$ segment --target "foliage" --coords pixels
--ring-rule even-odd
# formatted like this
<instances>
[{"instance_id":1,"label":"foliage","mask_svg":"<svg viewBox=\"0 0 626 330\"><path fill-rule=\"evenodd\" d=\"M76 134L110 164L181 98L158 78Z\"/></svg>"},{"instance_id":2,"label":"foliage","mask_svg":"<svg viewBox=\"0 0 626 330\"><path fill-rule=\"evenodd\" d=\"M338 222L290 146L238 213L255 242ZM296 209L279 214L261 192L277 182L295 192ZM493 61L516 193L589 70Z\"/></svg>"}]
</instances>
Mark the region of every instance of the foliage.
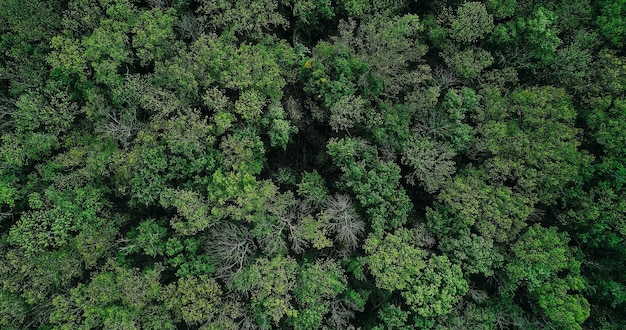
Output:
<instances>
[{"instance_id":1,"label":"foliage","mask_svg":"<svg viewBox=\"0 0 626 330\"><path fill-rule=\"evenodd\" d=\"M160 272L158 268L142 273L135 269L127 269L115 267L108 271L103 271L95 276L86 284L80 284L65 295L59 295L53 299L53 308L50 318L52 324L63 327L88 328L96 327L136 329L161 323L162 328L174 329L174 325L164 306L158 303L162 290L159 282Z\"/></svg>"},{"instance_id":2,"label":"foliage","mask_svg":"<svg viewBox=\"0 0 626 330\"><path fill-rule=\"evenodd\" d=\"M489 34L493 28L493 19L487 11L485 5L479 2L465 2L460 6L458 7L455 14L449 14L447 23L450 36L453 40L462 43L471 43Z\"/></svg>"},{"instance_id":3,"label":"foliage","mask_svg":"<svg viewBox=\"0 0 626 330\"><path fill-rule=\"evenodd\" d=\"M319 328L322 322L324 315L328 313L331 301L346 289L346 280L345 276L337 263L329 260L316 262L315 264L303 265L298 275L298 283L294 289L294 294L301 308L293 319L294 328L301 329Z\"/></svg>"},{"instance_id":4,"label":"foliage","mask_svg":"<svg viewBox=\"0 0 626 330\"><path fill-rule=\"evenodd\" d=\"M376 148L368 145L363 140L347 139L331 140L328 145L328 153L332 156L335 163L341 167L343 184L356 195L357 200L367 213L373 229L379 233L386 229L392 229L404 224L411 209L411 205L403 188L398 188L400 178L398 165L392 162L379 160Z\"/></svg>"},{"instance_id":5,"label":"foliage","mask_svg":"<svg viewBox=\"0 0 626 330\"><path fill-rule=\"evenodd\" d=\"M275 0L250 1L244 0L231 2L211 0L201 0L198 12L211 18L208 22L216 29L228 29L239 34L250 37L262 37L264 30L279 26L286 28L289 22L278 11L279 1Z\"/></svg>"},{"instance_id":6,"label":"foliage","mask_svg":"<svg viewBox=\"0 0 626 330\"><path fill-rule=\"evenodd\" d=\"M232 286L235 291L250 295L250 311L258 325L262 327L267 327L271 324L277 325L283 317L288 316L292 317L298 315L298 313L290 301L295 282L297 263L292 259L279 256L269 260L264 258L258 259L252 264L241 272L233 279Z\"/></svg>"},{"instance_id":7,"label":"foliage","mask_svg":"<svg viewBox=\"0 0 626 330\"><path fill-rule=\"evenodd\" d=\"M601 14L597 18L597 23L600 28L600 30L606 38L610 40L613 45L620 47L624 45L626 36L624 28L625 23L624 21L624 17L626 9L626 2L622 1L600 1L599 3Z\"/></svg>"},{"instance_id":8,"label":"foliage","mask_svg":"<svg viewBox=\"0 0 626 330\"><path fill-rule=\"evenodd\" d=\"M167 292L166 295L165 306L169 309L181 314L184 321L188 324L197 324L211 321L218 313L222 303L221 298L222 291L219 285L213 278L204 275L197 277L188 277L179 279L176 285L172 284L166 288Z\"/></svg>"},{"instance_id":9,"label":"foliage","mask_svg":"<svg viewBox=\"0 0 626 330\"><path fill-rule=\"evenodd\" d=\"M539 308L559 326L575 329L581 329L580 324L590 315L590 305L584 297L578 294L570 294L574 290L581 290L584 286L584 281L580 275L580 263L574 259L567 246L568 239L565 234L557 233L555 228L546 228L536 225L529 228L523 236L511 247L515 257L506 267L508 282L512 285L519 285L521 280L525 283L531 296L538 300ZM558 276L565 273L565 277Z\"/></svg>"},{"instance_id":10,"label":"foliage","mask_svg":"<svg viewBox=\"0 0 626 330\"><path fill-rule=\"evenodd\" d=\"M452 158L457 154L446 144L433 141L427 137L423 138L418 135L413 135L407 143L408 146L403 155L402 163L410 166L414 171L406 177L407 181L413 184L421 183L428 192L434 192L440 189L455 171L455 164Z\"/></svg>"},{"instance_id":11,"label":"foliage","mask_svg":"<svg viewBox=\"0 0 626 330\"><path fill-rule=\"evenodd\" d=\"M144 0L0 0L0 329L590 329L626 329L626 229L626 24L625 0L439 0L422 2L398 0Z\"/></svg>"},{"instance_id":12,"label":"foliage","mask_svg":"<svg viewBox=\"0 0 626 330\"><path fill-rule=\"evenodd\" d=\"M419 241L419 233L415 230L400 229L393 234L388 234L382 239L371 235L365 244L366 251L370 254L369 265L378 287L391 291L399 290L407 305L420 316L429 317L446 314L450 312L453 306L468 289L467 283L459 266L452 264L446 256L438 256L430 253L411 243Z\"/></svg>"}]
</instances>

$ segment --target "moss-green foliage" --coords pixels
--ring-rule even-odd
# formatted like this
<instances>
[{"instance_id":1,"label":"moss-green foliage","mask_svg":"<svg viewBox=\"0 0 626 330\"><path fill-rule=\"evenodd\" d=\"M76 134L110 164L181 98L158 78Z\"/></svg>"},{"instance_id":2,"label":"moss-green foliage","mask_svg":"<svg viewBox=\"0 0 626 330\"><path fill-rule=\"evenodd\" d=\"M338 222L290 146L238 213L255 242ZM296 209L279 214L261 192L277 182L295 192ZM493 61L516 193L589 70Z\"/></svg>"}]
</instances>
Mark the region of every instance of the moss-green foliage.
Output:
<instances>
[{"instance_id":1,"label":"moss-green foliage","mask_svg":"<svg viewBox=\"0 0 626 330\"><path fill-rule=\"evenodd\" d=\"M366 0L52 0L0 0L0 329L626 329L626 197L626 2L622 0L438 0L434 1Z\"/></svg>"}]
</instances>

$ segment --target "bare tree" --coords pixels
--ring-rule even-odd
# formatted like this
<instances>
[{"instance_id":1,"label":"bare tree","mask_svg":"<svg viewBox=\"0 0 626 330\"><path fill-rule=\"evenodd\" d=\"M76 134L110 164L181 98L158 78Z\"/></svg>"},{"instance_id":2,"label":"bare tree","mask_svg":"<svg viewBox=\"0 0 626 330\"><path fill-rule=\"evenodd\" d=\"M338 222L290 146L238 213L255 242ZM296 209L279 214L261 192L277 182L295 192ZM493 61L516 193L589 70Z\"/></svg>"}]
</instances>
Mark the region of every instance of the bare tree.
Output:
<instances>
[{"instance_id":1,"label":"bare tree","mask_svg":"<svg viewBox=\"0 0 626 330\"><path fill-rule=\"evenodd\" d=\"M329 314L327 320L330 326L336 329L349 329L349 325L351 320L355 317L355 313L350 303L342 299L335 299L330 303L329 310Z\"/></svg>"},{"instance_id":2,"label":"bare tree","mask_svg":"<svg viewBox=\"0 0 626 330\"><path fill-rule=\"evenodd\" d=\"M218 277L228 280L245 266L253 256L257 249L256 245L251 234L247 228L230 223L224 223L213 230L208 240L205 248L207 252L215 257L218 261L218 266L216 270Z\"/></svg>"},{"instance_id":3,"label":"bare tree","mask_svg":"<svg viewBox=\"0 0 626 330\"><path fill-rule=\"evenodd\" d=\"M172 0L147 0L148 5L153 8L159 8L164 10L165 9L169 8L171 6Z\"/></svg>"},{"instance_id":4,"label":"bare tree","mask_svg":"<svg viewBox=\"0 0 626 330\"><path fill-rule=\"evenodd\" d=\"M451 70L440 64L433 72L433 80L436 86L441 87L441 90L445 90L449 88L454 87L460 84L460 81L456 74Z\"/></svg>"},{"instance_id":5,"label":"bare tree","mask_svg":"<svg viewBox=\"0 0 626 330\"><path fill-rule=\"evenodd\" d=\"M302 201L296 200L290 207L289 206L281 217L282 222L293 251L298 254L304 252L304 248L308 247L308 242L299 235L298 234L298 227L303 218L312 213L313 207L309 201Z\"/></svg>"},{"instance_id":6,"label":"bare tree","mask_svg":"<svg viewBox=\"0 0 626 330\"><path fill-rule=\"evenodd\" d=\"M359 244L359 238L364 232L365 224L359 217L352 205L352 200L348 195L340 194L336 194L327 201L324 212L330 216L330 221L328 225L329 231L335 235L335 240L344 246L349 249L354 249Z\"/></svg>"},{"instance_id":7,"label":"bare tree","mask_svg":"<svg viewBox=\"0 0 626 330\"><path fill-rule=\"evenodd\" d=\"M119 115L115 113L108 113L109 120L106 124L101 127L97 128L96 131L105 135L109 136L120 143L124 146L126 146L134 135L138 128L138 123L135 115L124 116L123 114Z\"/></svg>"},{"instance_id":8,"label":"bare tree","mask_svg":"<svg viewBox=\"0 0 626 330\"><path fill-rule=\"evenodd\" d=\"M8 101L4 99L0 99L0 133L4 133L14 126L14 120L12 116L15 112L14 108Z\"/></svg>"},{"instance_id":9,"label":"bare tree","mask_svg":"<svg viewBox=\"0 0 626 330\"><path fill-rule=\"evenodd\" d=\"M182 16L180 20L177 24L177 26L181 33L184 38L188 38L192 40L198 39L203 33L207 31L208 27L207 21L205 17L198 17L191 13Z\"/></svg>"}]
</instances>

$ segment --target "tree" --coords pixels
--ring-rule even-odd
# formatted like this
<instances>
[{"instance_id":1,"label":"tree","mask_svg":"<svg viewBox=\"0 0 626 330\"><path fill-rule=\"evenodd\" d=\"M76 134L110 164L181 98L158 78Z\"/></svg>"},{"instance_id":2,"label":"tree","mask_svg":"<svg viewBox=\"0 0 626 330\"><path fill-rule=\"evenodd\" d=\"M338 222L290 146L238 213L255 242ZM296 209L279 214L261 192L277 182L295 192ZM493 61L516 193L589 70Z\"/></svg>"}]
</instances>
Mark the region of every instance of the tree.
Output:
<instances>
[{"instance_id":1,"label":"tree","mask_svg":"<svg viewBox=\"0 0 626 330\"><path fill-rule=\"evenodd\" d=\"M361 207L365 209L374 231L381 233L386 229L396 228L404 224L411 209L411 205L403 188L399 186L400 168L393 162L380 160L376 148L368 145L365 141L356 139L344 138L339 140L331 140L328 144L328 153L332 158L334 163L341 168L343 185L354 193Z\"/></svg>"},{"instance_id":2,"label":"tree","mask_svg":"<svg viewBox=\"0 0 626 330\"><path fill-rule=\"evenodd\" d=\"M482 274L486 276L492 276L495 270L499 269L503 264L504 258L498 246L492 239L464 231L462 231L458 238L450 236L443 236L437 246L454 262L459 262L465 274Z\"/></svg>"},{"instance_id":3,"label":"tree","mask_svg":"<svg viewBox=\"0 0 626 330\"><path fill-rule=\"evenodd\" d=\"M626 30L623 28L626 23L624 20L624 14L626 11L626 2L622 0L616 1L600 1L599 4L601 15L597 16L597 23L603 35L616 47L622 47L626 41Z\"/></svg>"},{"instance_id":4,"label":"tree","mask_svg":"<svg viewBox=\"0 0 626 330\"><path fill-rule=\"evenodd\" d=\"M472 303L466 303L463 309L458 308L456 309L435 326L435 329L447 329L451 328L460 329L468 329L487 330L496 328L500 328L497 317L497 310L490 306L482 306L482 304ZM519 322L515 325L522 326L522 322Z\"/></svg>"},{"instance_id":5,"label":"tree","mask_svg":"<svg viewBox=\"0 0 626 330\"><path fill-rule=\"evenodd\" d=\"M365 225L354 209L350 197L345 195L336 195L328 200L324 211L330 218L328 225L328 228L331 233L335 235L335 241L351 250L357 247L359 242L359 237L364 233Z\"/></svg>"},{"instance_id":6,"label":"tree","mask_svg":"<svg viewBox=\"0 0 626 330\"><path fill-rule=\"evenodd\" d=\"M403 9L404 5L401 1L391 1L383 3L370 0L341 0L339 3L340 7L346 11L350 16L361 19L365 19L375 15L381 15L383 16L392 17L396 15Z\"/></svg>"},{"instance_id":7,"label":"tree","mask_svg":"<svg viewBox=\"0 0 626 330\"><path fill-rule=\"evenodd\" d=\"M146 0L0 0L0 329L267 329L271 328L322 329L626 329L626 316L619 313L626 303L626 79L624 0L436 0L428 2L397 0Z\"/></svg>"},{"instance_id":8,"label":"tree","mask_svg":"<svg viewBox=\"0 0 626 330\"><path fill-rule=\"evenodd\" d=\"M221 157L216 149L215 138L212 134L212 127L208 125L205 118L196 111L187 110L168 119L164 119L159 116L155 116L149 126L138 132L131 149L115 154L117 187L119 193L130 196L132 205L154 205L161 201L163 207L177 206L170 201L175 191L185 191L185 199L189 201L196 200L193 206L189 206L185 216L189 216L200 209L200 197L197 192L205 190L208 185ZM207 222L204 218L196 221ZM196 227L203 227L197 223Z\"/></svg>"},{"instance_id":9,"label":"tree","mask_svg":"<svg viewBox=\"0 0 626 330\"><path fill-rule=\"evenodd\" d=\"M229 278L236 274L244 268L252 259L257 249L256 245L251 234L247 228L229 223L225 223L211 232L210 242L206 245L206 249L218 262L217 275Z\"/></svg>"},{"instance_id":10,"label":"tree","mask_svg":"<svg viewBox=\"0 0 626 330\"><path fill-rule=\"evenodd\" d=\"M129 37L132 27L132 23L137 15L137 9L129 1L119 0L105 12L101 12L93 22L86 21L88 27L79 26L78 29L86 28L90 33L81 39L81 33L74 34L71 26L66 27L64 35L55 36L52 40L53 51L48 57L48 61L60 79L64 84L77 86L81 92L85 92L89 85L95 82L109 87L118 86L122 83L123 77L116 71L124 65L127 69L132 63L133 54L131 48L131 41ZM92 8L77 8L78 15L85 14L79 12L99 10ZM87 81L93 78L93 82ZM93 76L90 75L93 69Z\"/></svg>"},{"instance_id":11,"label":"tree","mask_svg":"<svg viewBox=\"0 0 626 330\"><path fill-rule=\"evenodd\" d=\"M447 19L446 25L447 25L450 37L454 40L461 43L472 43L483 38L491 32L494 26L493 18L488 12L484 4L479 2L465 2L457 8L455 14L448 14L443 16Z\"/></svg>"},{"instance_id":12,"label":"tree","mask_svg":"<svg viewBox=\"0 0 626 330\"><path fill-rule=\"evenodd\" d=\"M539 201L547 205L553 204L558 193L577 177L579 166L591 161L587 155L578 151L579 141L578 130L574 125L576 113L571 102L571 99L564 90L551 87L542 87L514 91L506 97L503 104L493 103L494 107L482 114L494 119L484 121L479 127L487 151L496 156L487 162L491 177L504 177L517 183L517 189L531 198L535 194ZM504 120L505 116L512 116L510 120Z\"/></svg>"},{"instance_id":13,"label":"tree","mask_svg":"<svg viewBox=\"0 0 626 330\"><path fill-rule=\"evenodd\" d=\"M223 306L222 297L223 292L218 283L212 278L206 275L202 275L197 277L187 277L179 279L175 284L170 284L165 290L165 297L164 301L165 305L169 310L173 310L175 314L182 314L182 318L186 324L191 325L202 324L213 321Z\"/></svg>"},{"instance_id":14,"label":"tree","mask_svg":"<svg viewBox=\"0 0 626 330\"><path fill-rule=\"evenodd\" d=\"M0 44L2 51L0 58L0 68L7 93L15 98L27 91L44 86L47 77L46 54L50 49L50 39L62 29L61 2L57 1L17 1L11 0L0 3L0 33L2 37ZM7 95L3 92L3 99Z\"/></svg>"},{"instance_id":15,"label":"tree","mask_svg":"<svg viewBox=\"0 0 626 330\"><path fill-rule=\"evenodd\" d=\"M125 247L129 251L139 251L146 255L151 256L154 258L158 255L163 255L165 252L165 241L164 239L167 233L167 228L161 226L158 222L153 219L146 219L141 222L135 231L131 231L129 234L129 245Z\"/></svg>"},{"instance_id":16,"label":"tree","mask_svg":"<svg viewBox=\"0 0 626 330\"><path fill-rule=\"evenodd\" d=\"M446 65L462 78L477 78L483 71L494 63L494 57L487 51L483 49L475 47L471 47L461 50L452 47L446 49L440 54L443 58Z\"/></svg>"},{"instance_id":17,"label":"tree","mask_svg":"<svg viewBox=\"0 0 626 330\"><path fill-rule=\"evenodd\" d=\"M467 122L470 116L480 111L479 97L474 90L467 88L463 88L459 90L449 89L443 97L443 102L437 104L441 94L441 87L429 88L426 94L424 91L416 91L408 97L409 106L414 109L413 122L413 127L422 137L429 138L435 141L441 141L443 145L451 145L455 152L464 151L468 149L470 143L474 138L474 129Z\"/></svg>"},{"instance_id":18,"label":"tree","mask_svg":"<svg viewBox=\"0 0 626 330\"><path fill-rule=\"evenodd\" d=\"M429 48L418 38L424 29L417 15L402 15L390 19L383 16L374 16L363 22L357 27L356 22L351 20L340 22L339 27L340 32L339 36L334 38L335 45L352 49L356 56L366 63L370 72L375 78L361 79L365 95L382 96L394 99L399 97L416 86L424 83L429 77L430 69L424 64L423 58Z\"/></svg>"},{"instance_id":19,"label":"tree","mask_svg":"<svg viewBox=\"0 0 626 330\"><path fill-rule=\"evenodd\" d=\"M292 317L296 316L297 312L291 302L292 292L295 285L297 266L296 260L289 257L278 256L271 259L261 258L258 259L235 276L231 284L231 288L237 292L249 294L250 298L250 309L258 326L267 328L272 325L278 325L281 320L284 316Z\"/></svg>"},{"instance_id":20,"label":"tree","mask_svg":"<svg viewBox=\"0 0 626 330\"><path fill-rule=\"evenodd\" d=\"M496 26L491 36L490 41L497 45L507 46L501 48L509 51L499 52L517 67L534 70L552 62L556 49L562 44L562 40L558 37L557 16L553 11L541 5L525 11L520 11L518 19L509 21ZM534 59L539 63L532 63Z\"/></svg>"},{"instance_id":21,"label":"tree","mask_svg":"<svg viewBox=\"0 0 626 330\"><path fill-rule=\"evenodd\" d=\"M302 177L300 183L296 186L298 186L298 194L316 206L324 204L329 197L329 193L327 188L325 184L324 178L315 170L309 172L306 171L302 173Z\"/></svg>"},{"instance_id":22,"label":"tree","mask_svg":"<svg viewBox=\"0 0 626 330\"><path fill-rule=\"evenodd\" d=\"M590 305L584 297L579 294L573 295L567 291L585 288L581 278L567 278L565 279L556 279L551 282L544 282L532 295L537 297L540 309L558 326L573 329L582 329L582 323L590 316Z\"/></svg>"},{"instance_id":23,"label":"tree","mask_svg":"<svg viewBox=\"0 0 626 330\"><path fill-rule=\"evenodd\" d=\"M8 310L0 316L0 324L21 328L25 328L47 324L51 314L51 301L53 297L70 289L74 283L82 277L84 270L80 256L74 251L68 248L47 252L43 252L33 255L19 248L7 248L1 257L0 276L0 286L1 308L15 307L15 310Z\"/></svg>"},{"instance_id":24,"label":"tree","mask_svg":"<svg viewBox=\"0 0 626 330\"><path fill-rule=\"evenodd\" d=\"M569 240L566 234L558 232L555 227L547 228L535 224L527 230L511 248L514 258L505 266L507 279L505 290L513 290L524 283L532 298L537 300L538 308L559 326L576 329L582 329L581 324L590 315L590 305L584 297L578 294L572 294L568 291L579 290L584 287L584 281L580 274L580 262L575 259L567 244Z\"/></svg>"},{"instance_id":25,"label":"tree","mask_svg":"<svg viewBox=\"0 0 626 330\"><path fill-rule=\"evenodd\" d=\"M420 183L427 192L433 193L441 189L454 173L456 169L454 160L452 159L456 154L452 148L446 144L433 141L429 138L414 134L407 143L407 147L403 154L402 163L409 166L414 170L405 178L408 182L414 185Z\"/></svg>"},{"instance_id":26,"label":"tree","mask_svg":"<svg viewBox=\"0 0 626 330\"><path fill-rule=\"evenodd\" d=\"M381 308L378 313L378 317L382 324L380 324L374 329L408 329L410 328L409 324L408 326L410 313L401 309L400 307L390 304L388 304Z\"/></svg>"},{"instance_id":27,"label":"tree","mask_svg":"<svg viewBox=\"0 0 626 330\"><path fill-rule=\"evenodd\" d=\"M459 301L468 289L467 283L463 278L463 274L459 265L452 264L446 256L432 255L412 242L420 243L419 234L416 230L399 229L393 234L387 234L382 239L371 234L365 244L365 249L369 256L369 261L368 265L378 287L390 291L399 291L405 302L414 312L424 317L432 317L449 313L455 303Z\"/></svg>"},{"instance_id":28,"label":"tree","mask_svg":"<svg viewBox=\"0 0 626 330\"><path fill-rule=\"evenodd\" d=\"M517 0L488 0L486 5L488 12L492 13L495 18L507 18L511 16L515 13L516 5Z\"/></svg>"},{"instance_id":29,"label":"tree","mask_svg":"<svg viewBox=\"0 0 626 330\"><path fill-rule=\"evenodd\" d=\"M262 100L268 99L269 104L280 100L283 88L295 72L296 59L293 49L284 41L278 41L270 37L265 37L259 42L253 45L247 44L242 44L238 47L235 39L230 34L226 33L219 36L213 35L203 35L191 45L190 61L194 65L189 69L200 87L207 88L214 84L222 88L243 92L249 89L248 93L257 93ZM189 66L181 62L181 66Z\"/></svg>"},{"instance_id":30,"label":"tree","mask_svg":"<svg viewBox=\"0 0 626 330\"><path fill-rule=\"evenodd\" d=\"M348 95L341 98L334 104L330 108L329 126L335 131L345 131L364 121L363 112L368 102L360 98L352 95Z\"/></svg>"},{"instance_id":31,"label":"tree","mask_svg":"<svg viewBox=\"0 0 626 330\"><path fill-rule=\"evenodd\" d=\"M282 28L287 28L289 23L286 18L282 16L278 9L279 2L275 0L244 0L232 2L223 2L212 0L201 0L198 12L211 18L210 23L215 28L222 29L226 28L238 34L253 38L260 38L265 37L263 31Z\"/></svg>"},{"instance_id":32,"label":"tree","mask_svg":"<svg viewBox=\"0 0 626 330\"><path fill-rule=\"evenodd\" d=\"M107 204L103 190L90 186L64 190L58 190L51 186L45 192L42 204L33 204L33 209L22 215L17 223L11 227L9 235L9 242L24 249L27 253L36 253L44 251L50 248L55 249L65 246L70 243L74 232L79 231L93 222L100 222L101 217L105 216Z\"/></svg>"},{"instance_id":33,"label":"tree","mask_svg":"<svg viewBox=\"0 0 626 330\"><path fill-rule=\"evenodd\" d=\"M160 195L160 204L164 207L176 207L179 216L173 217L170 222L173 229L184 235L192 235L211 227L217 223L219 218L211 215L211 208L207 201L199 194L193 191L184 191L186 190L177 191L169 189L164 189Z\"/></svg>"},{"instance_id":34,"label":"tree","mask_svg":"<svg viewBox=\"0 0 626 330\"><path fill-rule=\"evenodd\" d=\"M300 33L307 37L317 36L319 34L323 33L326 28L326 24L330 23L336 14L336 10L328 0L310 0L308 1L284 1L291 5L293 15L296 19L294 30L294 38L298 37Z\"/></svg>"},{"instance_id":35,"label":"tree","mask_svg":"<svg viewBox=\"0 0 626 330\"><path fill-rule=\"evenodd\" d=\"M325 42L318 44L312 51L313 57L304 62L301 69L300 78L305 85L303 90L308 93L315 103L319 103L322 107L321 113L313 113L315 119L323 122L327 120L328 116L328 109L344 97L352 95L361 94L358 82L366 73L368 68L366 63L351 54L347 45L341 44L332 44Z\"/></svg>"},{"instance_id":36,"label":"tree","mask_svg":"<svg viewBox=\"0 0 626 330\"><path fill-rule=\"evenodd\" d=\"M320 328L324 317L329 311L331 301L343 292L346 288L347 281L343 271L336 262L329 260L325 260L301 266L294 289L294 295L300 307L297 313L293 318L293 324L295 329L303 329Z\"/></svg>"},{"instance_id":37,"label":"tree","mask_svg":"<svg viewBox=\"0 0 626 330\"><path fill-rule=\"evenodd\" d=\"M51 324L62 327L83 328L92 328L96 327L111 328L138 329L147 326L159 324L163 329L174 329L174 323L164 306L158 302L164 290L159 282L161 270L159 264L154 268L142 272L137 269L127 269L113 266L97 274L87 283L81 283L66 294L56 296L53 300L53 308L50 318Z\"/></svg>"},{"instance_id":38,"label":"tree","mask_svg":"<svg viewBox=\"0 0 626 330\"><path fill-rule=\"evenodd\" d=\"M468 234L466 230L471 229L487 239L500 243L513 240L520 231L525 227L527 218L532 210L533 201L521 194L513 192L509 187L488 184L481 176L485 174L478 171L471 171L465 175L455 177L437 197L442 206L427 210L427 217L429 229L436 235L440 237L455 236L455 233Z\"/></svg>"},{"instance_id":39,"label":"tree","mask_svg":"<svg viewBox=\"0 0 626 330\"><path fill-rule=\"evenodd\" d=\"M312 215L309 207L303 202L296 206L297 209L294 213L287 215L286 224L288 233L287 235L292 244L292 250L297 253L303 253L307 248L312 247L318 250L332 246L332 242L329 237L330 226L329 222L330 218L325 214Z\"/></svg>"},{"instance_id":40,"label":"tree","mask_svg":"<svg viewBox=\"0 0 626 330\"><path fill-rule=\"evenodd\" d=\"M176 275L180 278L192 276L211 275L215 273L216 269L216 263L213 257L204 252L203 243L199 238L186 238L175 236L168 239L165 245L165 253L166 257L165 262L176 270Z\"/></svg>"},{"instance_id":41,"label":"tree","mask_svg":"<svg viewBox=\"0 0 626 330\"><path fill-rule=\"evenodd\" d=\"M146 11L142 11L133 27L131 31L133 33L132 44L136 51L137 56L140 60L142 65L145 66L152 61L162 60L175 54L178 47L182 46L180 42L176 42L174 31L174 26L176 19L175 13L173 9L164 12L159 8L153 8L152 10Z\"/></svg>"}]
</instances>

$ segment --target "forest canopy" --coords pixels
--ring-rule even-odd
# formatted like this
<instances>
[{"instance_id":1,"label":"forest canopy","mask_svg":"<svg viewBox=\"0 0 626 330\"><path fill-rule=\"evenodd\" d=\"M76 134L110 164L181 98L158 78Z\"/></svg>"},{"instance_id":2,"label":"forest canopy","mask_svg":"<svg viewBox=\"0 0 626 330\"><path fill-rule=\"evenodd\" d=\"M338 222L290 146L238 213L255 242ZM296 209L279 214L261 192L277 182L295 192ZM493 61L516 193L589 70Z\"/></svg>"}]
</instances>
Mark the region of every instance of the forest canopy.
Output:
<instances>
[{"instance_id":1,"label":"forest canopy","mask_svg":"<svg viewBox=\"0 0 626 330\"><path fill-rule=\"evenodd\" d=\"M626 0L232 0L1 0L0 5L0 329L589 329L626 330Z\"/></svg>"}]
</instances>

